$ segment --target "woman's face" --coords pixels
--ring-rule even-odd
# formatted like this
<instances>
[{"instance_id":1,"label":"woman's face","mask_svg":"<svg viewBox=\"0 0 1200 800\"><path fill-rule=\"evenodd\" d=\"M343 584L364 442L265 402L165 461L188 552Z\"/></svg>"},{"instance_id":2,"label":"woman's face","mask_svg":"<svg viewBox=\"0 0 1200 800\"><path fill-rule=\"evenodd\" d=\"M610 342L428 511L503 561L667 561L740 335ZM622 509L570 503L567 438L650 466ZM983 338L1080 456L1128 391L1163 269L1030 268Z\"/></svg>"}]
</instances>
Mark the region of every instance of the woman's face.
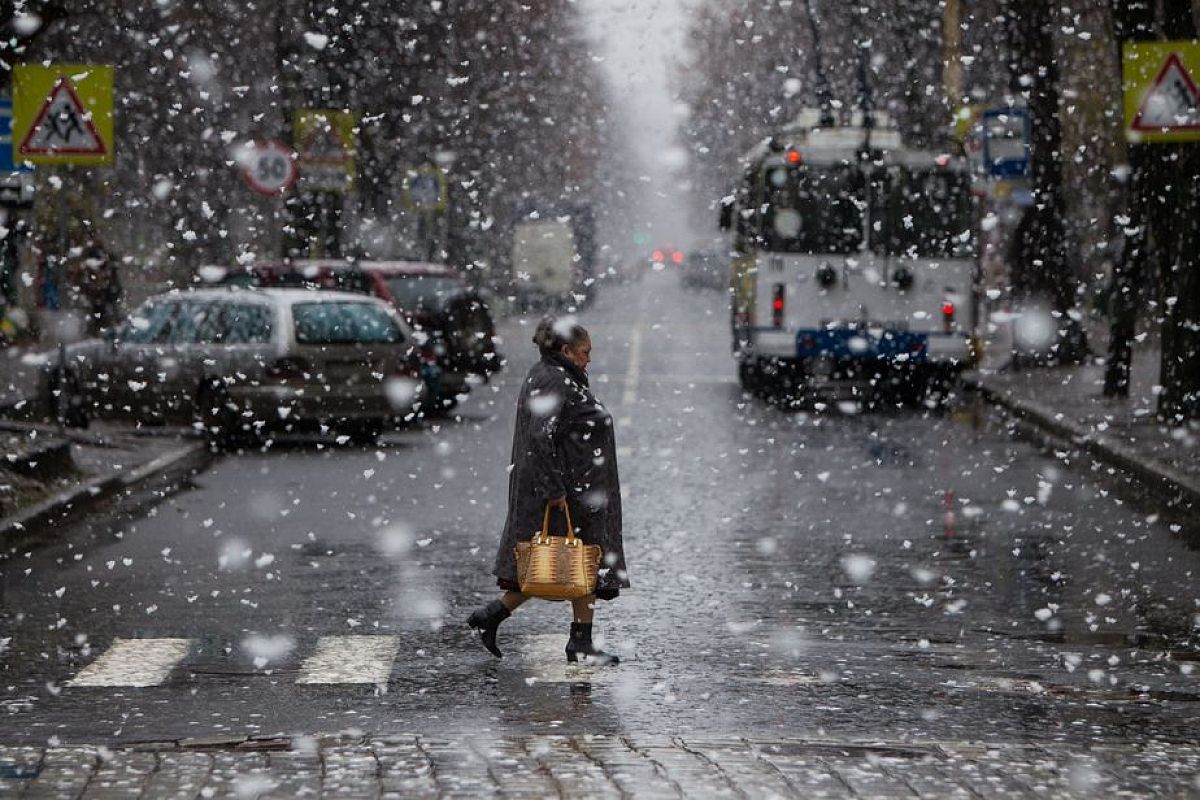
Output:
<instances>
[{"instance_id":1,"label":"woman's face","mask_svg":"<svg viewBox=\"0 0 1200 800\"><path fill-rule=\"evenodd\" d=\"M562 349L563 355L573 364L585 373L590 362L590 355L592 346L589 337L585 337L574 348L570 345L564 345Z\"/></svg>"}]
</instances>

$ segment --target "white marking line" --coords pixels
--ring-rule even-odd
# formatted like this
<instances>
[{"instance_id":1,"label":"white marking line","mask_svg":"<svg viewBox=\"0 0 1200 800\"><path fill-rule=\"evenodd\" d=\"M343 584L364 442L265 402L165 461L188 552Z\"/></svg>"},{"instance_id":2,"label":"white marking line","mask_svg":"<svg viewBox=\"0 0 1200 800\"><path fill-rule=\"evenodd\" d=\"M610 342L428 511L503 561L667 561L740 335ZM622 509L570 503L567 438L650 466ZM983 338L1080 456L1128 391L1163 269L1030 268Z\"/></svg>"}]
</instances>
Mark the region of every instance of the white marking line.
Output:
<instances>
[{"instance_id":1,"label":"white marking line","mask_svg":"<svg viewBox=\"0 0 1200 800\"><path fill-rule=\"evenodd\" d=\"M533 683L610 683L616 680L620 672L619 668L611 666L572 664L566 661L565 648L569 637L559 634L546 634L526 637L513 648L520 649L524 662L529 666ZM613 653L611 646L606 644L603 648Z\"/></svg>"},{"instance_id":2,"label":"white marking line","mask_svg":"<svg viewBox=\"0 0 1200 800\"><path fill-rule=\"evenodd\" d=\"M302 663L298 684L379 684L387 682L399 647L399 637L360 635L356 636L327 636L319 638L315 652Z\"/></svg>"},{"instance_id":3,"label":"white marking line","mask_svg":"<svg viewBox=\"0 0 1200 800\"><path fill-rule=\"evenodd\" d=\"M192 639L157 638L153 639L116 639L107 651L67 683L72 687L114 687L118 686L141 687L154 686L162 683L176 666L190 651Z\"/></svg>"},{"instance_id":4,"label":"white marking line","mask_svg":"<svg viewBox=\"0 0 1200 800\"><path fill-rule=\"evenodd\" d=\"M737 378L729 375L669 374L656 374L647 378L648 382L653 384L672 385L733 385L738 383ZM589 381L596 383L627 383L627 377L618 375L589 375ZM640 378L636 381L640 383Z\"/></svg>"},{"instance_id":5,"label":"white marking line","mask_svg":"<svg viewBox=\"0 0 1200 800\"><path fill-rule=\"evenodd\" d=\"M630 406L636 404L637 394L637 388L639 377L642 337L640 328L635 327L630 338L629 360L625 385L622 400L623 406Z\"/></svg>"}]
</instances>

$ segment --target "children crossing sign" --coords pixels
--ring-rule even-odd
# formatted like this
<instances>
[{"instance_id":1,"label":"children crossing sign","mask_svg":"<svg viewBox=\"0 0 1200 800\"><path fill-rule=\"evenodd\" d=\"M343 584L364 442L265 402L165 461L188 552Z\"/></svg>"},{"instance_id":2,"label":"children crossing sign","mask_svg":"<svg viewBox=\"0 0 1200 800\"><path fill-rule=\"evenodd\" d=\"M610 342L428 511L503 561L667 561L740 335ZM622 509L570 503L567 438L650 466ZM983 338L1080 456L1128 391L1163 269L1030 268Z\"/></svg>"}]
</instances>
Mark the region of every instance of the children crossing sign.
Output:
<instances>
[{"instance_id":1,"label":"children crossing sign","mask_svg":"<svg viewBox=\"0 0 1200 800\"><path fill-rule=\"evenodd\" d=\"M113 163L113 92L114 70L113 66L61 64L49 66L33 65L16 65L13 77L13 161L36 164L107 165Z\"/></svg>"},{"instance_id":2,"label":"children crossing sign","mask_svg":"<svg viewBox=\"0 0 1200 800\"><path fill-rule=\"evenodd\" d=\"M1200 90L1197 85L1197 78L1200 74L1200 43L1188 41L1125 43L1123 53L1124 104L1126 136L1133 143L1183 142L1200 140Z\"/></svg>"}]
</instances>

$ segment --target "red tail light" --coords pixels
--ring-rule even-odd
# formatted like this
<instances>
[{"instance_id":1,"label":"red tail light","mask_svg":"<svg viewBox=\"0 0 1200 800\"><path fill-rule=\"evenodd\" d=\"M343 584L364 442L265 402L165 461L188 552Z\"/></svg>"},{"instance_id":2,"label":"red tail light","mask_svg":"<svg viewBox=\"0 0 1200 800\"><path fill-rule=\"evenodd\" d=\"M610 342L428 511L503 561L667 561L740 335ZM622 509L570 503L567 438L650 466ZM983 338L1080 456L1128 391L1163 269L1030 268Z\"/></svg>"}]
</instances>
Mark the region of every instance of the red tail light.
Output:
<instances>
[{"instance_id":1,"label":"red tail light","mask_svg":"<svg viewBox=\"0 0 1200 800\"><path fill-rule=\"evenodd\" d=\"M268 377L279 380L298 380L303 379L307 376L309 369L308 363L304 359L284 357L277 360L266 368L266 373Z\"/></svg>"},{"instance_id":2,"label":"red tail light","mask_svg":"<svg viewBox=\"0 0 1200 800\"><path fill-rule=\"evenodd\" d=\"M952 332L954 326L956 309L954 303L946 300L942 305L942 315L944 332L948 333Z\"/></svg>"},{"instance_id":3,"label":"red tail light","mask_svg":"<svg viewBox=\"0 0 1200 800\"><path fill-rule=\"evenodd\" d=\"M786 286L783 284L775 284L773 288L772 299L772 325L776 328L783 328L786 297Z\"/></svg>"},{"instance_id":4,"label":"red tail light","mask_svg":"<svg viewBox=\"0 0 1200 800\"><path fill-rule=\"evenodd\" d=\"M674 251L672 254L672 261L676 264L681 264L684 259L683 253L679 251Z\"/></svg>"},{"instance_id":5,"label":"red tail light","mask_svg":"<svg viewBox=\"0 0 1200 800\"><path fill-rule=\"evenodd\" d=\"M654 250L652 256L652 260L657 263L662 263L665 259L665 254L660 250Z\"/></svg>"}]
</instances>

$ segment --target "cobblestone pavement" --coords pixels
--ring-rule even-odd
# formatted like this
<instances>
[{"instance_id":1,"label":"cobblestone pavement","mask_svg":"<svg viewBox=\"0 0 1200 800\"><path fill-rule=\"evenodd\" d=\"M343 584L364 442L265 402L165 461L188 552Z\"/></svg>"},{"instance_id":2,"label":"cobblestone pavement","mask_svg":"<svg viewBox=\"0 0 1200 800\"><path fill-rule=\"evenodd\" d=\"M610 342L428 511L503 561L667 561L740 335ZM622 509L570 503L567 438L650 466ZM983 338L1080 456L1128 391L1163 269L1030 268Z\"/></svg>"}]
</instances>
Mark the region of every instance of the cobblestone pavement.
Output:
<instances>
[{"instance_id":1,"label":"cobblestone pavement","mask_svg":"<svg viewBox=\"0 0 1200 800\"><path fill-rule=\"evenodd\" d=\"M409 736L374 739L203 739L148 743L117 750L77 746L0 748L0 796L32 798L282 798L307 796L350 797L732 797L736 798L951 797L977 798L1026 797L1200 796L1200 747L1160 745L1085 749L1055 746L861 743L728 738L579 736L446 738Z\"/></svg>"}]
</instances>

